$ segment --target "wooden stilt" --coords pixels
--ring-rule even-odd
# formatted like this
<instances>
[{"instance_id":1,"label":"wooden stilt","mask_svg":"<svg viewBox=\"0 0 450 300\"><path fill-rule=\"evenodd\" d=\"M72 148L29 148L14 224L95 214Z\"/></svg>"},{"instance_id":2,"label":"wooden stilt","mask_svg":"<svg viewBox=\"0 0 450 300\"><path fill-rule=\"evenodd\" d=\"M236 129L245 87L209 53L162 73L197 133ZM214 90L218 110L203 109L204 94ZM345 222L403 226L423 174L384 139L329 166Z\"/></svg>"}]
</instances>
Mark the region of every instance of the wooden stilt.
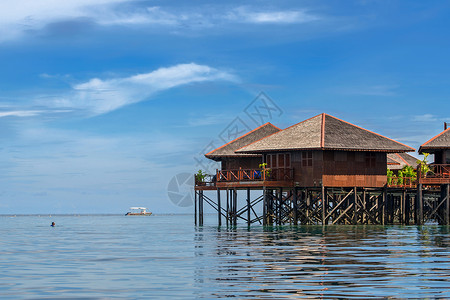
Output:
<instances>
[{"instance_id":1,"label":"wooden stilt","mask_svg":"<svg viewBox=\"0 0 450 300\"><path fill-rule=\"evenodd\" d=\"M446 225L450 225L450 184L447 184L446 188L447 196L446 194L447 200L445 202L445 223Z\"/></svg>"},{"instance_id":2,"label":"wooden stilt","mask_svg":"<svg viewBox=\"0 0 450 300\"><path fill-rule=\"evenodd\" d=\"M293 209L294 225L298 225L298 189L299 188L295 187L293 193Z\"/></svg>"},{"instance_id":3,"label":"wooden stilt","mask_svg":"<svg viewBox=\"0 0 450 300\"><path fill-rule=\"evenodd\" d=\"M220 195L221 197L220 190L221 189L217 189L217 197L218 213L218 226L221 226L222 219L221 212L221 200Z\"/></svg>"},{"instance_id":4,"label":"wooden stilt","mask_svg":"<svg viewBox=\"0 0 450 300\"><path fill-rule=\"evenodd\" d=\"M250 194L250 190L251 189L247 188L247 223L249 227L251 224L251 207Z\"/></svg>"},{"instance_id":5,"label":"wooden stilt","mask_svg":"<svg viewBox=\"0 0 450 300\"><path fill-rule=\"evenodd\" d=\"M233 189L233 225L236 226L237 224L237 190L235 189Z\"/></svg>"},{"instance_id":6,"label":"wooden stilt","mask_svg":"<svg viewBox=\"0 0 450 300\"><path fill-rule=\"evenodd\" d=\"M199 191L199 225L202 226L203 226L203 220L204 222L203 217L203 191Z\"/></svg>"},{"instance_id":7,"label":"wooden stilt","mask_svg":"<svg viewBox=\"0 0 450 300\"><path fill-rule=\"evenodd\" d=\"M226 197L227 195L226 199L227 203L226 204L226 225L229 226L230 224L230 201L229 197L230 193L228 189L226 191Z\"/></svg>"},{"instance_id":8,"label":"wooden stilt","mask_svg":"<svg viewBox=\"0 0 450 300\"><path fill-rule=\"evenodd\" d=\"M422 185L420 182L417 187L417 194L418 192L417 199L417 205L416 209L418 214L417 219L417 225L423 225L423 196Z\"/></svg>"},{"instance_id":9,"label":"wooden stilt","mask_svg":"<svg viewBox=\"0 0 450 300\"><path fill-rule=\"evenodd\" d=\"M197 203L197 193L199 192L195 191L194 192L194 219L195 225L196 227L198 223L197 222L197 208L198 210Z\"/></svg>"},{"instance_id":10,"label":"wooden stilt","mask_svg":"<svg viewBox=\"0 0 450 300\"><path fill-rule=\"evenodd\" d=\"M268 212L268 204L267 193L265 188L263 188L263 224L264 226L267 225L267 220L268 220L267 216Z\"/></svg>"},{"instance_id":11,"label":"wooden stilt","mask_svg":"<svg viewBox=\"0 0 450 300\"><path fill-rule=\"evenodd\" d=\"M321 189L322 207L322 225L326 225L326 214L327 208L326 210L327 204L327 199L326 190L324 186L322 184Z\"/></svg>"}]
</instances>

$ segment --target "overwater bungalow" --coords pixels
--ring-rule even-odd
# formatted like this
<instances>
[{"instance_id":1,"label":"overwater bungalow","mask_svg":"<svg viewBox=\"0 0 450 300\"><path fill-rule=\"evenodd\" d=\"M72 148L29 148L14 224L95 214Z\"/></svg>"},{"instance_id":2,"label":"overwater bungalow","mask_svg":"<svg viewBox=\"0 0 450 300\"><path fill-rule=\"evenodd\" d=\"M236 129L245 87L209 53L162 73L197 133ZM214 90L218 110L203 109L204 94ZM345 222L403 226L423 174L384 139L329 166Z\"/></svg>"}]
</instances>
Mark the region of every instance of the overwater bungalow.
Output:
<instances>
[{"instance_id":1,"label":"overwater bungalow","mask_svg":"<svg viewBox=\"0 0 450 300\"><path fill-rule=\"evenodd\" d=\"M407 153L388 153L387 156L387 166L390 170L394 171L395 174L397 174L399 170L403 169L406 166L410 166L416 169L418 164L417 161L418 159L411 155Z\"/></svg>"},{"instance_id":2,"label":"overwater bungalow","mask_svg":"<svg viewBox=\"0 0 450 300\"><path fill-rule=\"evenodd\" d=\"M266 137L282 130L270 123L267 123L229 142L218 148L211 151L204 156L208 158L221 163L221 170L241 169L261 168L259 166L262 162L262 155L259 154L238 153L235 151L251 143Z\"/></svg>"},{"instance_id":3,"label":"overwater bungalow","mask_svg":"<svg viewBox=\"0 0 450 300\"><path fill-rule=\"evenodd\" d=\"M344 121L327 114L321 114L282 130L278 130L267 136L251 142L235 150L227 144L222 147L234 150L235 155L241 155L239 162L243 165L234 164L232 168L223 168L217 172L217 187L248 186L250 181L257 180L261 182L261 186L308 187L324 186L329 187L383 187L386 183L387 153L401 153L415 150L410 147L383 136ZM251 165L255 166L265 162L265 170L248 168ZM255 178L247 175L261 173L261 177ZM247 158L242 155L257 155L257 157ZM205 156L211 159L211 153ZM217 153L221 148L212 151ZM255 187L255 182L250 184ZM243 142L243 138L237 140Z\"/></svg>"},{"instance_id":4,"label":"overwater bungalow","mask_svg":"<svg viewBox=\"0 0 450 300\"><path fill-rule=\"evenodd\" d=\"M422 184L412 180L393 186L387 184L386 166L400 169L407 165L416 166L416 159L405 152L414 152L415 149L396 141L327 114L323 113L282 130L268 123L206 154L207 158L221 162L221 166L211 178L210 182L195 181L195 220L203 225L203 202L209 203L218 213L218 224L224 216L228 224L236 224L238 218L245 220L249 225L256 222L264 224L410 224L422 224L427 220L436 220L443 224L450 224L450 197L444 195L444 189L427 189L422 190ZM421 152L426 151L435 153L437 163L448 162L450 146L450 131L447 130L421 146ZM238 190L247 192L245 206L238 208ZM217 193L216 200L206 196L203 192L214 189ZM260 216L255 210L255 205L263 202L263 212ZM226 206L221 205L221 192L226 192ZM263 194L251 200L251 191L259 191ZM442 167L439 174L441 179L446 169ZM444 211L442 204L445 200L448 203Z\"/></svg>"},{"instance_id":5,"label":"overwater bungalow","mask_svg":"<svg viewBox=\"0 0 450 300\"><path fill-rule=\"evenodd\" d=\"M430 154L434 154L434 163L429 165L430 169L426 174L420 174L420 182L424 184L450 184L450 128L447 128L447 123L444 123L444 131L435 136L420 146L419 150L419 154L429 153Z\"/></svg>"}]
</instances>

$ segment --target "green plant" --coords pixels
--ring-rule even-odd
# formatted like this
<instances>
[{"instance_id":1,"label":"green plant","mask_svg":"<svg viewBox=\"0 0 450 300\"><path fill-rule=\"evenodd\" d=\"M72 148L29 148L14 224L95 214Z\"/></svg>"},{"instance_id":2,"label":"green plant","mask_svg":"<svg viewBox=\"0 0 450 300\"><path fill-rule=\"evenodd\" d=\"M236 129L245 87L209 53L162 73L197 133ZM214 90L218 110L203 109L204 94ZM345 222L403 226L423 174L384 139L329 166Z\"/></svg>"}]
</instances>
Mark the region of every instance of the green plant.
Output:
<instances>
[{"instance_id":1,"label":"green plant","mask_svg":"<svg viewBox=\"0 0 450 300\"><path fill-rule=\"evenodd\" d=\"M195 174L195 178L197 182L204 182L205 179L207 175L205 172L204 174L202 170L197 170L199 171Z\"/></svg>"},{"instance_id":2,"label":"green plant","mask_svg":"<svg viewBox=\"0 0 450 300\"><path fill-rule=\"evenodd\" d=\"M402 185L404 180L404 174L402 170L399 170L397 180L397 185Z\"/></svg>"},{"instance_id":3,"label":"green plant","mask_svg":"<svg viewBox=\"0 0 450 300\"><path fill-rule=\"evenodd\" d=\"M403 173L403 177L406 177L414 179L417 177L417 173L415 169L411 166L406 166L402 168L401 172Z\"/></svg>"},{"instance_id":4,"label":"green plant","mask_svg":"<svg viewBox=\"0 0 450 300\"><path fill-rule=\"evenodd\" d=\"M429 153L423 153L424 157L422 160L417 160L417 164L421 165L420 166L420 171L423 177L426 177L427 173L432 170L429 167L427 159L429 155Z\"/></svg>"},{"instance_id":5,"label":"green plant","mask_svg":"<svg viewBox=\"0 0 450 300\"><path fill-rule=\"evenodd\" d=\"M394 176L393 171L388 168L387 169L387 181L388 185L391 185L393 176Z\"/></svg>"},{"instance_id":6,"label":"green plant","mask_svg":"<svg viewBox=\"0 0 450 300\"><path fill-rule=\"evenodd\" d=\"M264 174L265 172L265 177L269 177L271 173L271 169L269 168L267 168L267 163L261 163L260 165L259 163L259 168L263 169Z\"/></svg>"}]
</instances>

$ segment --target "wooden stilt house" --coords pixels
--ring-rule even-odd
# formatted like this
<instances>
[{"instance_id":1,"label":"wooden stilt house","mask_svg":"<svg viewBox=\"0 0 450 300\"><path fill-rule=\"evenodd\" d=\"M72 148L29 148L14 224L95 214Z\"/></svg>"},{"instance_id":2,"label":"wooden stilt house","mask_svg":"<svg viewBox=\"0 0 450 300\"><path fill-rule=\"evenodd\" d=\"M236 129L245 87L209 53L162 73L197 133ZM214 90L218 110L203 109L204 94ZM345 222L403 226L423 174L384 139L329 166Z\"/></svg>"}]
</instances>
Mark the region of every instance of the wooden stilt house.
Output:
<instances>
[{"instance_id":1,"label":"wooden stilt house","mask_svg":"<svg viewBox=\"0 0 450 300\"><path fill-rule=\"evenodd\" d=\"M284 178L289 182L290 177L285 175L293 174L291 181L293 186L306 187L322 186L333 187L383 187L386 183L387 153L396 153L411 152L415 149L327 114L320 114L241 148L235 151L236 153L257 154L262 154L268 167L280 180Z\"/></svg>"},{"instance_id":2,"label":"wooden stilt house","mask_svg":"<svg viewBox=\"0 0 450 300\"><path fill-rule=\"evenodd\" d=\"M407 153L388 153L387 156L387 168L395 172L400 170L406 166L410 166L416 169L418 164L417 162L417 158Z\"/></svg>"},{"instance_id":3,"label":"wooden stilt house","mask_svg":"<svg viewBox=\"0 0 450 300\"><path fill-rule=\"evenodd\" d=\"M259 168L259 166L262 162L262 155L253 153L251 154L235 152L237 149L282 130L270 123L267 123L229 142L218 148L211 151L204 156L215 161L221 162L221 170L244 169L252 169Z\"/></svg>"},{"instance_id":4,"label":"wooden stilt house","mask_svg":"<svg viewBox=\"0 0 450 300\"><path fill-rule=\"evenodd\" d=\"M420 174L421 179L421 183L426 184L450 184L450 128L447 128L446 122L444 126L444 131L435 136L425 143L419 147L419 154L429 153L434 155L434 163L430 165L430 171L425 174Z\"/></svg>"}]
</instances>

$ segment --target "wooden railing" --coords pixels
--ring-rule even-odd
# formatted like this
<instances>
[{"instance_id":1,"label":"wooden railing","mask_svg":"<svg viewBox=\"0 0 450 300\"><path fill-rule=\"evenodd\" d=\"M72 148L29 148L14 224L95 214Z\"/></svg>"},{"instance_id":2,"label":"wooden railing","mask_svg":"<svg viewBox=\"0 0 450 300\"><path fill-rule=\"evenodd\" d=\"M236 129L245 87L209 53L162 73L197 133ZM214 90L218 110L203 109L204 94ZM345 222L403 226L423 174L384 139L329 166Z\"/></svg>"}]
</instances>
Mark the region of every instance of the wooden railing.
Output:
<instances>
[{"instance_id":1,"label":"wooden railing","mask_svg":"<svg viewBox=\"0 0 450 300\"><path fill-rule=\"evenodd\" d=\"M417 185L417 178L415 177L393 177L389 179L388 179L387 187L398 188L415 188Z\"/></svg>"},{"instance_id":2,"label":"wooden railing","mask_svg":"<svg viewBox=\"0 0 450 300\"><path fill-rule=\"evenodd\" d=\"M201 179L198 178L196 174L194 175L195 181L195 186L215 186L216 180L216 175L205 175L205 177Z\"/></svg>"},{"instance_id":3,"label":"wooden railing","mask_svg":"<svg viewBox=\"0 0 450 300\"><path fill-rule=\"evenodd\" d=\"M225 170L217 170L216 177L217 181L226 182L251 181L293 181L293 168L268 168L266 169L247 169Z\"/></svg>"},{"instance_id":4,"label":"wooden railing","mask_svg":"<svg viewBox=\"0 0 450 300\"><path fill-rule=\"evenodd\" d=\"M430 164L429 166L428 164L429 170L426 174L422 174L421 169L419 164L417 171L417 172L419 180L419 183L426 184L450 184L450 164Z\"/></svg>"}]
</instances>

